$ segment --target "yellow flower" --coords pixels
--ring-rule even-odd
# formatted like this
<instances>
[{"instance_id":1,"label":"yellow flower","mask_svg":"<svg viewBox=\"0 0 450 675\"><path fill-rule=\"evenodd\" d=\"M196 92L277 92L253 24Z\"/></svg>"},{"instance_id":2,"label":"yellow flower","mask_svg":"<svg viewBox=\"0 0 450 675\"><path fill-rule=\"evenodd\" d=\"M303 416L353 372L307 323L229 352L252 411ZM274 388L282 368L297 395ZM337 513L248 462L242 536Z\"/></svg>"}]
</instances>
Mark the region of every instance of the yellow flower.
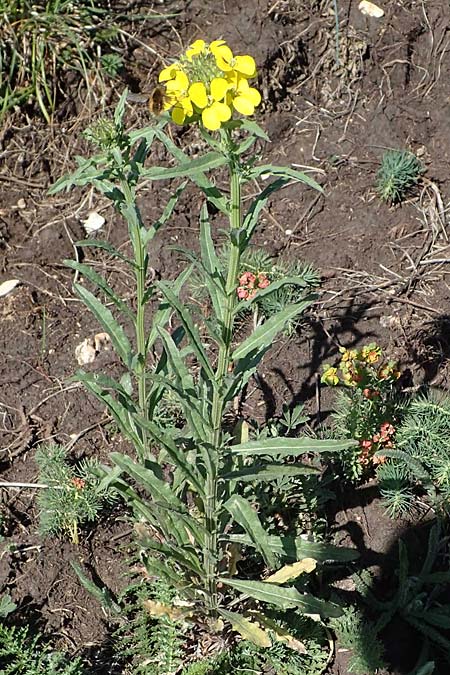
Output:
<instances>
[{"instance_id":1,"label":"yellow flower","mask_svg":"<svg viewBox=\"0 0 450 675\"><path fill-rule=\"evenodd\" d=\"M191 117L194 115L194 111L192 103L188 96L185 96L178 99L172 109L171 117L174 122L179 125L183 125L186 119Z\"/></svg>"},{"instance_id":2,"label":"yellow flower","mask_svg":"<svg viewBox=\"0 0 450 675\"><path fill-rule=\"evenodd\" d=\"M213 78L210 87L210 93L208 94L205 84L202 82L196 82L189 87L189 96L194 105L201 111L202 124L208 129L213 131L218 130L223 122L228 121L231 117L231 108L223 102L228 89L228 82L223 78Z\"/></svg>"},{"instance_id":3,"label":"yellow flower","mask_svg":"<svg viewBox=\"0 0 450 675\"><path fill-rule=\"evenodd\" d=\"M192 62L192 57L196 56L206 51L206 44L204 40L199 39L192 43L185 53L188 60Z\"/></svg>"},{"instance_id":4,"label":"yellow flower","mask_svg":"<svg viewBox=\"0 0 450 675\"><path fill-rule=\"evenodd\" d=\"M337 374L337 368L326 365L325 370L321 378L321 382L330 386L336 386L339 382L339 378Z\"/></svg>"},{"instance_id":5,"label":"yellow flower","mask_svg":"<svg viewBox=\"0 0 450 675\"><path fill-rule=\"evenodd\" d=\"M177 73L182 72L181 64L177 63L167 66L159 73L158 82L163 83L173 79L176 77Z\"/></svg>"},{"instance_id":6,"label":"yellow flower","mask_svg":"<svg viewBox=\"0 0 450 675\"><path fill-rule=\"evenodd\" d=\"M253 58L248 55L238 56L234 56L230 48L225 43L219 44L222 41L216 41L210 45L210 50L215 57L217 65L223 72L229 72L234 71L240 74L246 78L252 78L256 76L256 64Z\"/></svg>"},{"instance_id":7,"label":"yellow flower","mask_svg":"<svg viewBox=\"0 0 450 675\"><path fill-rule=\"evenodd\" d=\"M257 89L249 86L247 79L234 71L229 77L231 89L230 101L235 109L240 113L244 115L252 115L261 101L261 95Z\"/></svg>"}]
</instances>

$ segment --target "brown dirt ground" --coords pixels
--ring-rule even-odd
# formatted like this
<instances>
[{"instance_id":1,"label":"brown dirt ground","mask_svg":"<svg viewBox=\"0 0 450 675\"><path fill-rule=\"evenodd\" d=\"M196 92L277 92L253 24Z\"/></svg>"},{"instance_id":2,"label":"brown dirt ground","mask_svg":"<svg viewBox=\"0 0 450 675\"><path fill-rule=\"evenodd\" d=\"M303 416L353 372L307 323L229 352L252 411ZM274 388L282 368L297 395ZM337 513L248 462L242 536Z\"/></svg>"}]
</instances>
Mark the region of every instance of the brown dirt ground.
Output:
<instances>
[{"instance_id":1,"label":"brown dirt ground","mask_svg":"<svg viewBox=\"0 0 450 675\"><path fill-rule=\"evenodd\" d=\"M324 198L297 184L286 188L266 209L254 242L272 254L311 262L323 275L323 293L299 336L274 346L263 368L264 391L257 387L247 401L249 414L267 415L287 402L303 400L315 412L316 374L324 362L335 359L339 345L351 346L375 339L410 372L413 386L424 382L447 389L450 326L447 210L450 151L450 9L442 0L381 2L386 14L380 21L363 16L354 0L339 1L340 37L339 66L336 62L333 5L325 0L256 0L217 2L195 0L176 4L181 14L169 22L142 27L141 39L165 57L175 56L181 46L200 36L225 38L236 50L256 56L265 103L257 118L272 139L261 151L263 161L305 167L325 188ZM120 442L108 425L102 407L69 379L76 368L74 346L99 329L71 291L72 274L61 261L73 257L72 242L84 236L80 220L91 209L100 210L107 219L106 237L117 246L126 243L126 226L115 218L98 196L88 191L50 197L45 193L54 180L73 167L73 156L88 151L80 135L93 113L73 101L51 128L19 112L4 120L0 132L0 281L18 277L22 285L0 301L0 458L3 481L35 481L38 472L33 457L36 446L50 439L66 444L81 434L72 451L75 456L97 456L103 461ZM54 539L42 540L37 534L37 514L31 490L2 489L1 500L8 540L17 546L0 557L0 589L9 591L25 619L30 619L72 651L99 655L109 630L102 611L78 582L68 561L82 560L115 592L123 585L124 555L118 548L128 527L117 513L91 531L78 548ZM392 208L380 202L374 191L377 170L384 148L409 148L422 158L427 174L417 191L400 207ZM166 246L171 242L187 249L195 246L199 195L189 190L152 248L150 263L163 278L176 276L180 257ZM342 509L336 516L337 528L361 523L360 542L369 552L385 555L408 524L391 523L376 500ZM148 90L161 63L152 52L130 43L124 81L141 90ZM170 187L153 185L142 190L142 209L149 222L166 200ZM88 254L126 298L129 293L125 272L114 269L109 258L99 251ZM201 147L193 132L173 132L195 154ZM128 121L133 127L146 123L144 111L130 106ZM114 357L105 352L92 368L115 369ZM345 675L346 667L338 657L333 672ZM325 393L322 414L330 404ZM111 106L118 99L112 91Z\"/></svg>"}]
</instances>

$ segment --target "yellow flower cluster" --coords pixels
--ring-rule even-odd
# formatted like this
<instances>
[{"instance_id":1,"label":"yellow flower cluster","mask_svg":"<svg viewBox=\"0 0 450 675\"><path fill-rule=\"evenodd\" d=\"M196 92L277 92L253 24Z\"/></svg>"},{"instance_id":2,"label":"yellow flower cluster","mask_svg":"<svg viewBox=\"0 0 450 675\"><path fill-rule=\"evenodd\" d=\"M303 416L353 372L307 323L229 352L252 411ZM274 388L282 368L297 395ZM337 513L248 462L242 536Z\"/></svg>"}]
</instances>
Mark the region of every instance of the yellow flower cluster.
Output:
<instances>
[{"instance_id":1,"label":"yellow flower cluster","mask_svg":"<svg viewBox=\"0 0 450 675\"><path fill-rule=\"evenodd\" d=\"M192 44L178 62L163 69L159 75L159 82L165 86L166 93L164 109L171 110L172 120L179 125L200 119L205 128L212 131L218 130L226 122L232 118L234 111L244 115L252 115L261 101L261 96L257 89L250 86L248 80L256 76L256 64L251 56L234 56L229 46L222 40L216 40L207 45L204 40L199 39Z\"/></svg>"},{"instance_id":2,"label":"yellow flower cluster","mask_svg":"<svg viewBox=\"0 0 450 675\"><path fill-rule=\"evenodd\" d=\"M375 343L371 343L360 350L340 348L341 356L339 367L333 367L328 364L324 365L324 370L321 380L324 384L335 386L341 382L338 372L340 369L343 384L352 387L360 387L363 391L365 397L369 399L379 395L377 389L370 389L382 380L390 384L401 376L395 361L383 362L379 365L383 355L382 349Z\"/></svg>"}]
</instances>

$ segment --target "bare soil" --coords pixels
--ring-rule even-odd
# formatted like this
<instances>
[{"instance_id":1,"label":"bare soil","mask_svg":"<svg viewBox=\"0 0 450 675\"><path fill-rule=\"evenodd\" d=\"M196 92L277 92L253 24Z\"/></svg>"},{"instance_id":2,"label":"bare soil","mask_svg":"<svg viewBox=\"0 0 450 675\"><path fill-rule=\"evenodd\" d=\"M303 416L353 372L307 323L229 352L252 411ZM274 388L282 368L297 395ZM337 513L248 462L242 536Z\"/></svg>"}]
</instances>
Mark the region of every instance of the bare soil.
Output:
<instances>
[{"instance_id":1,"label":"bare soil","mask_svg":"<svg viewBox=\"0 0 450 675\"><path fill-rule=\"evenodd\" d=\"M198 37L224 37L238 52L254 54L259 67L259 86L266 99L257 119L272 139L262 150L262 160L303 168L324 186L324 197L298 184L286 188L266 209L254 242L275 256L311 262L323 276L322 294L299 335L275 344L260 374L264 386L256 386L243 411L249 416L270 417L285 403L304 401L315 416L317 375L323 363L335 360L339 345L356 346L375 339L409 374L411 387L425 383L448 390L449 379L450 324L447 207L450 197L450 8L440 0L381 2L386 16L378 20L362 15L355 0L339 1L340 38L336 55L333 3L322 0L229 0L225 3L195 0L173 4L180 14L171 20L143 25L138 38L152 50L130 40L126 71L111 93L111 108L126 83L135 90L149 91L161 64L156 52L167 58ZM71 291L72 273L62 262L74 256L73 242L84 237L81 221L92 208L107 217L105 237L117 246L126 246L126 225L91 191L49 197L46 190L63 173L73 169L75 155L89 152L81 133L96 112L74 100L50 127L19 111L3 121L0 130L0 282L17 277L22 284L0 301L0 460L2 482L35 482L38 474L33 455L39 444L51 440L66 444L78 436L71 450L73 457L96 456L103 462L120 443L100 405L69 378L77 368L74 352L77 343L98 332L98 326ZM89 656L95 672L116 673L109 654L109 628L102 610L80 584L69 561L81 562L115 593L123 587L129 526L118 509L84 535L79 548L58 539L43 539L37 534L38 520L33 490L0 488L1 509L8 546L0 557L0 592L8 591L19 606L20 619L32 622L70 652ZM417 524L389 521L376 497L360 500L358 495L350 506L340 499L333 528L347 534L341 541L361 547L368 565L382 565L395 555L397 537ZM374 191L381 155L388 148L408 148L419 156L427 169L423 181L403 205L393 208L381 202ZM196 248L199 195L193 190L186 192L172 220L155 241L150 262L160 277L174 278L182 265L179 255L167 246L173 242L185 249ZM148 221L159 213L169 194L169 186L153 184L141 191L143 213ZM126 297L131 297L127 278L101 250L88 255ZM201 148L194 133L174 130L175 137L195 155ZM131 106L127 113L130 127L148 123L145 110ZM105 351L90 367L100 370L117 368L113 355ZM346 674L345 655L338 654L330 672ZM399 655L390 672L408 673L408 662ZM321 414L324 419L331 405L327 392L323 392Z\"/></svg>"}]
</instances>

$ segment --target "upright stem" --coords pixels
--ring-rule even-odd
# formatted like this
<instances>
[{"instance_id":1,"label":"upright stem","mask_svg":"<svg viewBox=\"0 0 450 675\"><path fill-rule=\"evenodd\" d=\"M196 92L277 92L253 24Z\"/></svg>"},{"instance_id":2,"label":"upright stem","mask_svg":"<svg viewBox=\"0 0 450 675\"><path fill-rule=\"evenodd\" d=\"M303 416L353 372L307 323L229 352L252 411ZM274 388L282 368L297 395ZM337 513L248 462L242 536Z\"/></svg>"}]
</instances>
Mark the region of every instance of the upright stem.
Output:
<instances>
[{"instance_id":1,"label":"upright stem","mask_svg":"<svg viewBox=\"0 0 450 675\"><path fill-rule=\"evenodd\" d=\"M214 455L207 471L205 512L207 533L205 539L204 562L206 575L207 606L213 617L217 612L218 601L217 597L218 527L218 470L220 463L222 447L222 421L225 404L224 398L225 392L224 382L229 368L232 343L234 315L233 311L237 302L236 287L240 261L240 251L235 239L230 236L230 251L226 284L226 293L223 309L223 329L222 333L223 343L219 348L218 361L215 376L217 386L213 394L212 413L211 449ZM241 185L239 172L233 160L230 163L231 200L230 221L230 231L240 228L242 220L241 205Z\"/></svg>"}]
</instances>

